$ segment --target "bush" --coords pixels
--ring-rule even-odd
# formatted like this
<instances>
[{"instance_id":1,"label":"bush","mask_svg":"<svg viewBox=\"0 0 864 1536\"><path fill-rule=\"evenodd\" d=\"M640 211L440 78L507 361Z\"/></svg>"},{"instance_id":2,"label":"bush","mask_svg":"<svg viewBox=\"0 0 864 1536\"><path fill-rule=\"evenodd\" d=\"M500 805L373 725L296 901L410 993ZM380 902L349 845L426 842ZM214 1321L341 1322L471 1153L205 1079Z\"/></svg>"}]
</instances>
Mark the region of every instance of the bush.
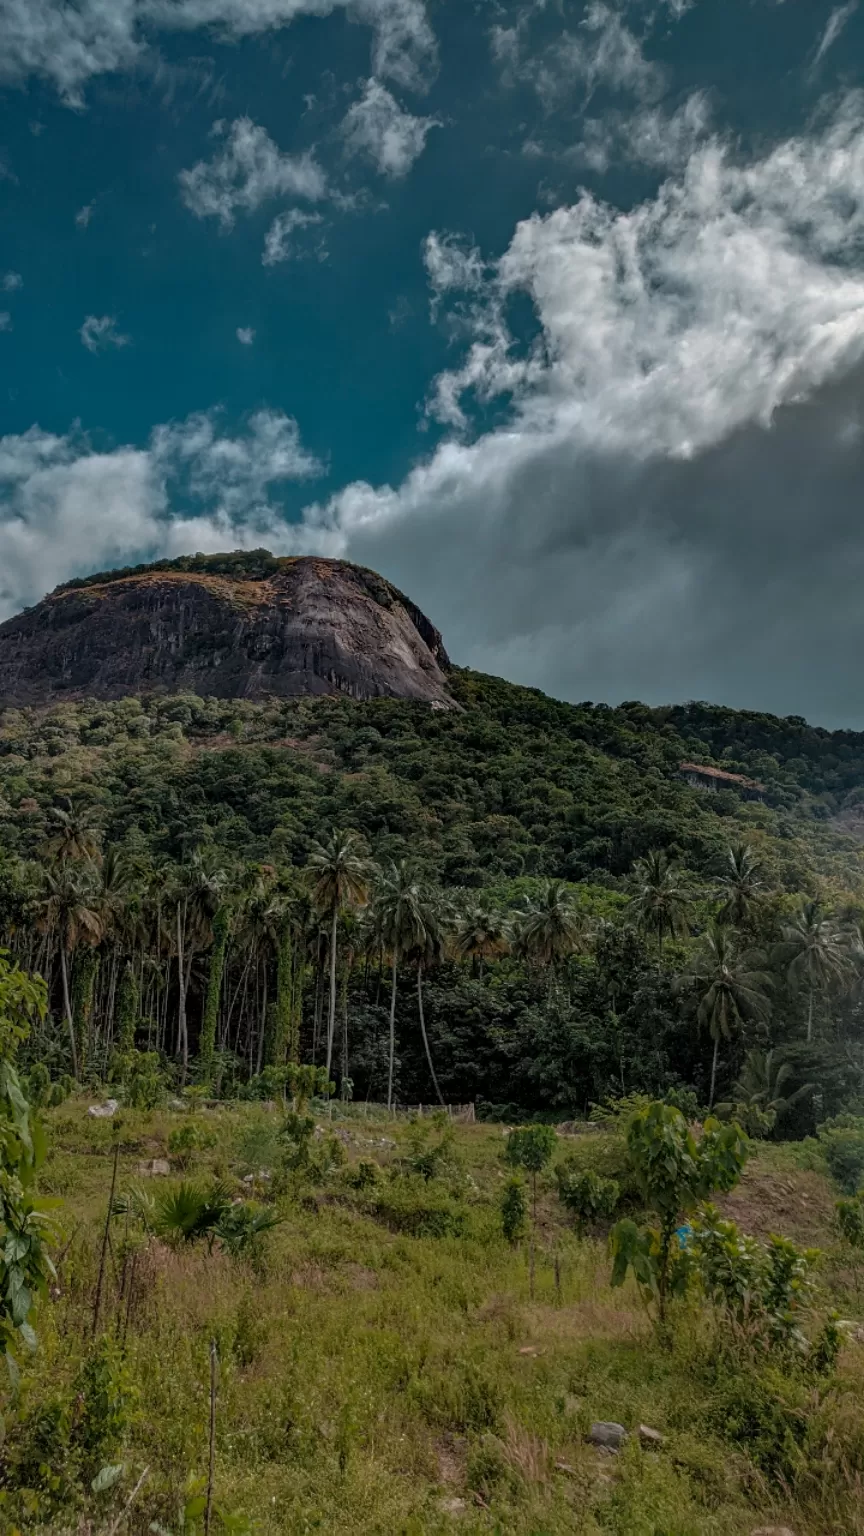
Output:
<instances>
[{"instance_id":1,"label":"bush","mask_svg":"<svg viewBox=\"0 0 864 1536\"><path fill-rule=\"evenodd\" d=\"M844 1114L826 1122L817 1133L831 1175L845 1194L855 1195L864 1181L864 1118Z\"/></svg>"},{"instance_id":2,"label":"bush","mask_svg":"<svg viewBox=\"0 0 864 1536\"><path fill-rule=\"evenodd\" d=\"M508 1242L515 1244L526 1234L528 1207L524 1181L517 1175L513 1175L506 1182L503 1189L500 1206L501 1221L503 1233Z\"/></svg>"},{"instance_id":3,"label":"bush","mask_svg":"<svg viewBox=\"0 0 864 1536\"><path fill-rule=\"evenodd\" d=\"M583 1224L613 1217L620 1201L621 1187L617 1180L603 1177L591 1170L583 1170L567 1158L555 1168L560 1202Z\"/></svg>"}]
</instances>

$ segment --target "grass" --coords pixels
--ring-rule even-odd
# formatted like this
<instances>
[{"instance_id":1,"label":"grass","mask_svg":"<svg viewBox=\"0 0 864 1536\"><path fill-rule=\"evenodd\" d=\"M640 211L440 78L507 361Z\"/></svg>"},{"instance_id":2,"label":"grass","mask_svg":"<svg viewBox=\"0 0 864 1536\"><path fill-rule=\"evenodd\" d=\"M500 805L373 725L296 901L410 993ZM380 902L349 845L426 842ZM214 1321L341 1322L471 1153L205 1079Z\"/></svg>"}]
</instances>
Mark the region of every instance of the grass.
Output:
<instances>
[{"instance_id":1,"label":"grass","mask_svg":"<svg viewBox=\"0 0 864 1536\"><path fill-rule=\"evenodd\" d=\"M249 1105L197 1112L208 1133L185 1178L225 1177L243 1195L266 1192L282 1219L255 1263L197 1245L172 1248L115 1219L100 1336L91 1343L93 1300L112 1164L112 1126L87 1118L85 1103L71 1102L51 1114L53 1147L41 1185L60 1199L61 1257L57 1296L38 1314L39 1352L24 1364L19 1403L7 1416L6 1493L0 1493L0 1530L108 1533L146 1466L146 1481L116 1531L137 1536L155 1523L176 1534L185 1489L208 1470L209 1340L218 1340L219 1366L215 1476L217 1506L247 1515L261 1533L352 1532L357 1536L429 1536L454 1531L531 1536L745 1536L761 1525L787 1525L799 1536L864 1534L864 1350L850 1342L828 1390L811 1377L732 1363L719 1355L709 1316L681 1311L671 1349L659 1347L633 1288L611 1291L603 1235L581 1240L548 1185L541 1202L536 1298L530 1301L526 1255L503 1242L496 1205L503 1177L501 1127L457 1127L453 1164L432 1181L392 1171L408 1166L410 1129L402 1122L335 1116L320 1125L312 1155L331 1171L315 1178L278 1170L277 1114ZM759 1155L733 1202L762 1221L772 1189L787 1209L787 1235L810 1242L818 1229L828 1250L822 1281L845 1317L856 1305L851 1279L831 1247L832 1193L823 1174L800 1170L782 1147ZM138 1174L139 1164L167 1155L168 1138L185 1116L160 1111L123 1115L118 1187L163 1188L172 1181ZM643 1451L635 1434L617 1457L594 1451L585 1434L596 1418L660 1430L663 1445ZM348 1175L359 1159L377 1162L382 1174L373 1187L352 1189ZM116 1483L102 1494L89 1489L101 1466L123 1464ZM597 1162L604 1144L594 1135L561 1144Z\"/></svg>"}]
</instances>

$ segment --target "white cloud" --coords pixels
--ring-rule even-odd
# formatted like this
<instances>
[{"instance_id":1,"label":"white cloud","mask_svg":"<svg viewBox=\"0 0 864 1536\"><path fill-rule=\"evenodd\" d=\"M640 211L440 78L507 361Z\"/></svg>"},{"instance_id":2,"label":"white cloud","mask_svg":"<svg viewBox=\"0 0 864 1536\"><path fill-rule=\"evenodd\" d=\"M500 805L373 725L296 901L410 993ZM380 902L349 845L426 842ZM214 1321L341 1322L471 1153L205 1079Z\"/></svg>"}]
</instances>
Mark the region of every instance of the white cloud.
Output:
<instances>
[{"instance_id":1,"label":"white cloud","mask_svg":"<svg viewBox=\"0 0 864 1536\"><path fill-rule=\"evenodd\" d=\"M425 147L426 138L431 128L440 125L437 119L413 115L401 109L391 93L377 79L367 80L362 98L349 109L341 127L349 152L362 155L372 161L381 173L395 179L406 175Z\"/></svg>"},{"instance_id":2,"label":"white cloud","mask_svg":"<svg viewBox=\"0 0 864 1536\"><path fill-rule=\"evenodd\" d=\"M98 317L91 315L86 318L79 331L82 343L92 354L111 347L120 348L129 344L131 337L118 332L116 317L110 316Z\"/></svg>"},{"instance_id":3,"label":"white cloud","mask_svg":"<svg viewBox=\"0 0 864 1536\"><path fill-rule=\"evenodd\" d=\"M6 616L70 576L87 570L166 555L260 545L263 540L280 549L292 543L293 535L279 507L268 500L271 486L317 474L321 466L302 448L296 422L279 412L261 411L252 416L243 435L220 436L212 413L157 428L146 448L121 447L111 452L97 452L78 431L59 437L35 427L23 435L0 437L0 616ZM178 514L175 503L182 499L186 510Z\"/></svg>"},{"instance_id":4,"label":"white cloud","mask_svg":"<svg viewBox=\"0 0 864 1536\"><path fill-rule=\"evenodd\" d=\"M834 43L857 8L858 0L850 0L845 4L837 7L831 13L817 48L814 59L813 68L817 66Z\"/></svg>"},{"instance_id":5,"label":"white cloud","mask_svg":"<svg viewBox=\"0 0 864 1536\"><path fill-rule=\"evenodd\" d=\"M236 335L239 342L245 346L250 346L254 343L256 332L252 327L238 327L236 331Z\"/></svg>"},{"instance_id":6,"label":"white cloud","mask_svg":"<svg viewBox=\"0 0 864 1536\"><path fill-rule=\"evenodd\" d=\"M583 123L582 139L567 152L567 157L602 174L614 163L642 164L653 167L674 169L683 167L708 133L711 113L707 97L703 92L695 92L676 110L670 113L660 106L645 106L629 112L612 111L599 118L587 118Z\"/></svg>"},{"instance_id":7,"label":"white cloud","mask_svg":"<svg viewBox=\"0 0 864 1536\"><path fill-rule=\"evenodd\" d=\"M287 195L316 200L323 198L327 191L326 177L310 151L294 156L281 151L264 128L245 116L234 121L227 130L227 137L214 157L179 173L184 202L198 218L217 217L225 230L230 228L238 211L251 213L268 200Z\"/></svg>"},{"instance_id":8,"label":"white cloud","mask_svg":"<svg viewBox=\"0 0 864 1536\"><path fill-rule=\"evenodd\" d=\"M13 326L11 314L7 311L0 311L0 333L4 332L8 332L12 330Z\"/></svg>"},{"instance_id":9,"label":"white cloud","mask_svg":"<svg viewBox=\"0 0 864 1536\"><path fill-rule=\"evenodd\" d=\"M537 7L529 7L511 28L493 28L491 36L493 54L503 71L505 79L521 79L532 83L545 107L550 111L572 100L575 86L583 88L582 105L600 85L612 92L628 94L643 102L655 99L663 89L666 74L660 65L646 57L641 41L625 22L623 11L604 0L589 0L583 19L576 29L563 32L536 52L531 52L526 40L528 26Z\"/></svg>"},{"instance_id":10,"label":"white cloud","mask_svg":"<svg viewBox=\"0 0 864 1536\"><path fill-rule=\"evenodd\" d=\"M317 213L308 213L298 209L290 209L276 217L266 234L262 260L262 264L269 266L290 260L299 254L293 237L299 230L322 223L322 216Z\"/></svg>"},{"instance_id":11,"label":"white cloud","mask_svg":"<svg viewBox=\"0 0 864 1536\"><path fill-rule=\"evenodd\" d=\"M794 531L780 506L775 516L764 494L778 463L736 480L729 467L694 498L672 493L719 455L744 432L754 454L773 442L772 422L864 361L864 101L854 97L818 137L790 139L753 164L741 164L719 141L700 146L685 171L643 204L625 213L583 194L575 204L520 222L506 251L491 267L471 248L437 238L427 244L427 264L438 296L463 286L475 336L461 363L439 379L435 400L442 417L460 422L464 440L446 440L396 488L356 483L308 510L295 547L315 547L383 568L435 616L458 659L582 697L668 692L701 654L701 680L728 654L752 700L754 615L786 666L790 650L789 622L804 600L793 576L780 573L788 541L812 537L806 514ZM741 634L728 622L728 593L748 581L748 558L759 590ZM537 319L534 339L518 344L506 325L510 302L519 293L530 298ZM504 423L473 438L467 434L475 405L496 402ZM832 553L820 522L806 566L808 580ZM737 506L742 484L761 505L752 527ZM859 586L864 551L844 563Z\"/></svg>"},{"instance_id":12,"label":"white cloud","mask_svg":"<svg viewBox=\"0 0 864 1536\"><path fill-rule=\"evenodd\" d=\"M76 214L74 222L79 229L86 229L90 223L94 209L94 203L81 207Z\"/></svg>"},{"instance_id":13,"label":"white cloud","mask_svg":"<svg viewBox=\"0 0 864 1536\"><path fill-rule=\"evenodd\" d=\"M0 289L5 292L11 292L19 290L23 285L23 280L20 274L16 272L10 271L5 274L0 282Z\"/></svg>"},{"instance_id":14,"label":"white cloud","mask_svg":"<svg viewBox=\"0 0 864 1536\"><path fill-rule=\"evenodd\" d=\"M0 0L0 32L4 43L0 59L0 80L17 84L34 74L52 80L68 106L82 107L86 83L96 75L134 68L149 60L158 30L192 30L209 27L230 40L287 26L300 16L325 16L340 8L373 29L373 65L376 72L408 85L423 86L435 64L435 43L422 0L81 0L74 6L54 0Z\"/></svg>"}]
</instances>

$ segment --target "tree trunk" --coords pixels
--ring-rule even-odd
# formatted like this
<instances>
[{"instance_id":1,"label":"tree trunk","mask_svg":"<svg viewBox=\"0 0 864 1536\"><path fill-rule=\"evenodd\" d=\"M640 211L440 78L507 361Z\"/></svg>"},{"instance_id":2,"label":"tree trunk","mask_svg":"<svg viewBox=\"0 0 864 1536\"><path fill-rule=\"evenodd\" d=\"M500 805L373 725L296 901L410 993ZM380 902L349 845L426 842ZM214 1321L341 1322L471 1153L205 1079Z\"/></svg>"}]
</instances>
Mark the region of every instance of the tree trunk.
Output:
<instances>
[{"instance_id":1,"label":"tree trunk","mask_svg":"<svg viewBox=\"0 0 864 1536\"><path fill-rule=\"evenodd\" d=\"M330 939L330 991L326 1057L325 1068L327 1082L331 1080L331 1071L335 1029L337 995L336 978L336 956L338 913L338 906L334 905Z\"/></svg>"},{"instance_id":2,"label":"tree trunk","mask_svg":"<svg viewBox=\"0 0 864 1536\"><path fill-rule=\"evenodd\" d=\"M709 1100L709 1108L713 1107L715 1092L717 1064L718 1063L719 1035L714 1040L714 1046L712 1064L710 1089Z\"/></svg>"},{"instance_id":3,"label":"tree trunk","mask_svg":"<svg viewBox=\"0 0 864 1536\"><path fill-rule=\"evenodd\" d=\"M73 1070L73 1076L77 1082L79 1075L78 1057L68 978L67 956L65 946L61 940L59 948L61 969L64 1009L66 1017L70 1040Z\"/></svg>"},{"instance_id":4,"label":"tree trunk","mask_svg":"<svg viewBox=\"0 0 864 1536\"><path fill-rule=\"evenodd\" d=\"M423 1042L431 1076L439 1102L443 1108L444 1102L432 1061L425 1023L422 988L422 964L418 962L417 971L417 984L419 1017Z\"/></svg>"},{"instance_id":5,"label":"tree trunk","mask_svg":"<svg viewBox=\"0 0 864 1536\"><path fill-rule=\"evenodd\" d=\"M392 968L392 978L389 1029L389 1059L387 1107L389 1113L392 1109L395 1050L395 1019L398 964L398 950L394 948Z\"/></svg>"},{"instance_id":6,"label":"tree trunk","mask_svg":"<svg viewBox=\"0 0 864 1536\"><path fill-rule=\"evenodd\" d=\"M185 1032L185 1002L184 969L183 927L181 915L181 905L178 901L176 916L177 951L178 971L178 1010L177 1033L175 1053L179 1055L181 1051Z\"/></svg>"},{"instance_id":7,"label":"tree trunk","mask_svg":"<svg viewBox=\"0 0 864 1536\"><path fill-rule=\"evenodd\" d=\"M813 986L811 984L809 992L808 1019L807 1024L807 1043L810 1044L812 1040L813 1022L814 992Z\"/></svg>"},{"instance_id":8,"label":"tree trunk","mask_svg":"<svg viewBox=\"0 0 864 1536\"><path fill-rule=\"evenodd\" d=\"M203 1011L201 1037L199 1044L199 1058L206 1071L212 1062L215 1044L229 930L229 916L225 908L220 908L214 915L212 926L214 939L210 961L207 990Z\"/></svg>"}]
</instances>

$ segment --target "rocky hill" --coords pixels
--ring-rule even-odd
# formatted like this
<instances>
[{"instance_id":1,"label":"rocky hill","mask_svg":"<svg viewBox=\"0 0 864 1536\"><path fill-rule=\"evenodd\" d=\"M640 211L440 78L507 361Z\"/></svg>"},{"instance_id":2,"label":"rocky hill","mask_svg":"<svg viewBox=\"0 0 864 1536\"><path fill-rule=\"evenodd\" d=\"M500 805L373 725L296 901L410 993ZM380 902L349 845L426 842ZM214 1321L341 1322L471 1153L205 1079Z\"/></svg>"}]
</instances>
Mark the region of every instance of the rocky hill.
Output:
<instances>
[{"instance_id":1,"label":"rocky hill","mask_svg":"<svg viewBox=\"0 0 864 1536\"><path fill-rule=\"evenodd\" d=\"M450 702L445 674L449 664L440 634L411 601L375 573L344 561L319 558L279 558L263 550L228 555L196 556L97 575L64 584L32 608L0 624L0 707L46 704L61 698L116 698L133 694L186 692L221 698L342 694L358 699L389 697L446 705Z\"/></svg>"}]
</instances>

